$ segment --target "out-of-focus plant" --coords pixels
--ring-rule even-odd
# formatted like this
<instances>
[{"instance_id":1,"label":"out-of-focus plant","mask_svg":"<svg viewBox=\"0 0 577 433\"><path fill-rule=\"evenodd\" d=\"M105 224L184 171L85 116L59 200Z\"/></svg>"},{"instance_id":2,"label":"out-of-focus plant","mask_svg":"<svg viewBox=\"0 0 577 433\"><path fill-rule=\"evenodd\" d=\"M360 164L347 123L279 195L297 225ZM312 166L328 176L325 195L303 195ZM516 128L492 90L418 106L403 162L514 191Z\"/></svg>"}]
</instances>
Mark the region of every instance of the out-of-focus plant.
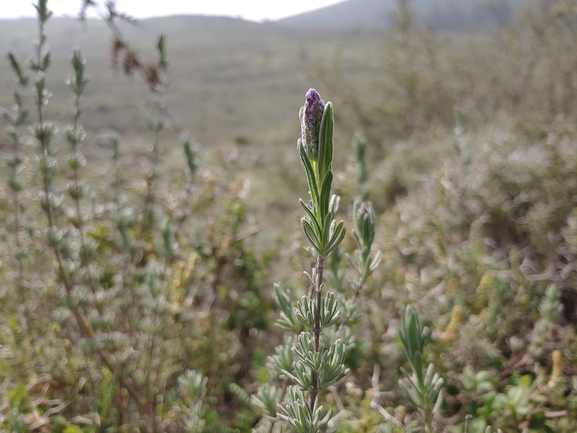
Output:
<instances>
[{"instance_id":1,"label":"out-of-focus plant","mask_svg":"<svg viewBox=\"0 0 577 433\"><path fill-rule=\"evenodd\" d=\"M379 251L371 258L371 249L375 235L375 215L371 202L356 202L353 207L353 226L354 224L353 234L358 247L354 252L352 256L347 254L346 257L359 276L359 280L356 284L355 297L356 297L368 278L377 270L382 261L382 253Z\"/></svg>"},{"instance_id":2,"label":"out-of-focus plant","mask_svg":"<svg viewBox=\"0 0 577 433\"><path fill-rule=\"evenodd\" d=\"M149 123L153 143L143 182L132 182L125 169L120 137L111 135L107 179L89 177L83 168L91 162L90 134L80 125L84 92L88 84L84 54L76 48L72 54L72 76L66 81L73 95L71 124L62 131L70 152L65 155L57 128L46 119L45 107L50 97L47 78L51 57L43 27L52 15L45 0L39 0L36 6L40 31L35 54L27 63L36 78L33 88L36 122L29 128L40 148L37 157L19 145L25 140L25 101L20 90L15 94L15 110L3 110L14 145L7 151L9 196L0 190L3 207L0 270L7 283L0 291L0 391L11 398L0 400L0 427L13 430L44 429L73 432L85 427L95 431L121 431L139 428L148 431L224 431L237 420L216 415L230 398L228 384L250 379L258 332L267 328L266 305L261 294L266 273L259 257L243 244L255 231L246 229L246 185L243 180L215 173L207 166L202 166L188 136L183 136L184 166L162 173L161 140L171 121L161 98L166 90L167 57L165 36L159 38L155 63L138 62L157 102L157 113ZM27 85L25 69L14 53L8 56L21 89ZM199 382L212 397L190 396L183 382ZM108 10L111 22L122 17L110 3ZM202 371L205 375L183 373L189 370Z\"/></svg>"},{"instance_id":3,"label":"out-of-focus plant","mask_svg":"<svg viewBox=\"0 0 577 433\"><path fill-rule=\"evenodd\" d=\"M559 291L555 285L551 285L547 289L539 307L540 319L536 322L531 336L529 348L528 349L530 354L538 358L542 355L544 349L543 345L550 340L551 333L554 332L555 322L560 318L562 311L562 306L559 299Z\"/></svg>"},{"instance_id":4,"label":"out-of-focus plant","mask_svg":"<svg viewBox=\"0 0 577 433\"><path fill-rule=\"evenodd\" d=\"M201 433L205 430L206 422L204 418L208 409L205 402L206 394L206 388L207 378L195 371L189 370L178 378L178 384L179 398L176 403L176 408L181 419L181 425L183 430L188 433Z\"/></svg>"},{"instance_id":5,"label":"out-of-focus plant","mask_svg":"<svg viewBox=\"0 0 577 433\"><path fill-rule=\"evenodd\" d=\"M426 433L435 431L434 422L443 401L443 390L444 380L435 370L434 364L430 363L425 371L423 363L423 350L429 335L428 328L423 327L416 311L412 306L408 306L401 314L401 326L399 330L399 341L409 361L411 374L401 367L405 380L399 380L399 385L409 400L420 412L424 422Z\"/></svg>"},{"instance_id":6,"label":"out-of-focus plant","mask_svg":"<svg viewBox=\"0 0 577 433\"><path fill-rule=\"evenodd\" d=\"M343 122L351 132L361 126L373 147L374 154L385 156L398 139L406 139L409 135L440 127L449 128L453 121L453 107L457 105L468 114L470 130L493 121L497 113L529 136L542 137L546 134L547 124L555 120L557 116L574 118L576 110L574 81L576 68L575 60L565 55L576 38L575 2L571 0L544 0L516 2L517 16L505 25L480 33L464 34L454 38L430 28L427 19L420 16L418 10L424 8L422 3L409 0L397 0L390 16L391 25L384 33L380 73L376 79L354 83L337 59L333 65L318 67L315 72L334 94L346 115Z\"/></svg>"},{"instance_id":7,"label":"out-of-focus plant","mask_svg":"<svg viewBox=\"0 0 577 433\"><path fill-rule=\"evenodd\" d=\"M381 217L381 227L387 242L382 255L386 258L380 270L388 302L401 302L406 299L419 306L419 315L435 324L428 350L431 361L447 381L444 411L462 408L475 415L477 405L484 405L481 400L464 391L454 376L467 366L496 380L472 386L482 394L492 390L501 390L511 385L514 372L534 375L540 369L551 367L553 351L558 350L566 357L574 351L571 324L574 299L571 288L575 280L569 235L575 201L575 161L570 150L574 143L574 133L562 122L554 125L546 141L526 142L519 133L496 130L483 133L467 132L460 144L471 160L467 165L462 164L461 155L444 156L424 185L414 184L406 197L399 198L396 204ZM571 413L560 409L573 403L572 392L561 398L556 392L546 391L547 400L531 408L546 407L544 424L554 430L571 431ZM504 425L488 419L487 424L504 429L517 428L511 416ZM448 132L440 148L448 152L453 148L454 135ZM574 375L565 362L559 385ZM398 360L396 352L387 344L382 353ZM397 400L391 397L388 403L395 407ZM471 428L481 423L471 419ZM391 156L396 159L403 149Z\"/></svg>"},{"instance_id":8,"label":"out-of-focus plant","mask_svg":"<svg viewBox=\"0 0 577 433\"><path fill-rule=\"evenodd\" d=\"M362 133L356 132L352 144L355 155L355 171L357 175L357 181L360 188L364 189L369 176L366 158L367 139ZM364 200L368 200L369 192L368 190L364 191L361 191L362 199Z\"/></svg>"},{"instance_id":9,"label":"out-of-focus plant","mask_svg":"<svg viewBox=\"0 0 577 433\"><path fill-rule=\"evenodd\" d=\"M12 111L8 110L0 110L0 116L6 120L9 125L8 132L12 141L11 153L6 153L6 162L10 170L8 180L8 187L11 192L11 199L10 206L13 216L12 220L14 241L13 259L17 263L16 268L17 275L16 279L17 283L16 289L22 305L26 295L25 292L23 261L25 256L25 251L23 248L23 230L25 223L23 220L24 214L23 204L20 196L25 187L19 177L19 173L22 169L25 160L25 156L22 152L22 134L21 129L27 120L28 112L23 105L23 96L21 91L25 89L28 83L28 77L21 64L14 53L8 53L8 59L13 70L17 77L18 84L20 89L14 92L14 108Z\"/></svg>"},{"instance_id":10,"label":"out-of-focus plant","mask_svg":"<svg viewBox=\"0 0 577 433\"><path fill-rule=\"evenodd\" d=\"M494 380L490 372L484 371L476 373L467 368L460 376L460 380L467 391L475 393L477 403L467 428L470 433L492 431L491 427L506 431L510 429L532 432L542 431L549 432L555 431L547 423L547 419L564 418L567 414L566 410L550 411L543 410L543 405L554 395L552 388L557 379L555 369L560 367L561 359L553 359L554 366L548 382L546 371L539 371L536 378L526 375L516 375L511 378L504 391L496 391ZM561 353L557 352L554 358Z\"/></svg>"}]
</instances>

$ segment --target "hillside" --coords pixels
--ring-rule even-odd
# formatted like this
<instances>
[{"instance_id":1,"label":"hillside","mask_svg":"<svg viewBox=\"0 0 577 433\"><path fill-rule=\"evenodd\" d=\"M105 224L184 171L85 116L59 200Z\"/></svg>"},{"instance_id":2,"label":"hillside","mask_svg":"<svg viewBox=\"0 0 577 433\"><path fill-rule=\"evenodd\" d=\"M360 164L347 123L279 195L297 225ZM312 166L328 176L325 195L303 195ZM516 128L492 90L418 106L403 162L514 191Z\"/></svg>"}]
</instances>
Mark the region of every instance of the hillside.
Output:
<instances>
[{"instance_id":1,"label":"hillside","mask_svg":"<svg viewBox=\"0 0 577 433\"><path fill-rule=\"evenodd\" d=\"M460 0L414 0L412 4L423 23L436 30L463 31L473 31L490 28L511 20L523 6L530 2L526 0L495 0L491 1L479 0L464 1ZM389 27L391 23L390 15L395 9L397 4L396 0L348 0L328 7L286 18L277 22L291 27L339 30L346 30Z\"/></svg>"},{"instance_id":2,"label":"hillside","mask_svg":"<svg viewBox=\"0 0 577 433\"><path fill-rule=\"evenodd\" d=\"M322 87L318 80L307 78L307 73L319 60L331 60L338 44L344 49L345 61L368 72L375 68L366 61L379 39L369 35L347 38L310 31L302 31L272 24L261 24L225 17L175 16L140 21L137 28L129 26L121 27L126 37L145 58L153 59L153 48L158 34L166 32L168 41L169 69L172 84L167 97L174 114L199 142L214 145L230 143L240 136L250 143L294 143L298 122L294 113L302 103L304 92L311 86ZM91 80L86 95L84 124L88 129L112 128L129 135L141 129L146 122L142 107L148 101L145 88L139 77L127 78L110 68L110 32L102 22L91 20L83 24L72 18L58 18L48 22L47 31L52 51L52 67L47 78L54 95L48 108L51 116L62 122L68 120L69 100L64 81L71 71L67 60L73 47L80 47L86 54L87 73ZM0 54L13 50L22 60L32 53L31 41L37 36L35 20L0 21ZM0 63L0 106L9 103L14 85L8 62L3 59Z\"/></svg>"},{"instance_id":3,"label":"hillside","mask_svg":"<svg viewBox=\"0 0 577 433\"><path fill-rule=\"evenodd\" d=\"M390 14L394 9L394 2L390 0L348 0L327 7L315 10L276 21L277 23L292 27L343 30L370 28L382 28L390 25Z\"/></svg>"},{"instance_id":4,"label":"hillside","mask_svg":"<svg viewBox=\"0 0 577 433\"><path fill-rule=\"evenodd\" d=\"M150 19L139 22L138 27L122 26L127 38L145 57L152 58L155 38L162 32L167 32L172 86L168 95L170 106L182 125L191 131L199 142L214 145L221 145L237 141L268 146L274 142L283 147L294 142L294 130L297 120L291 113L300 106L303 92L310 86L323 90L323 83L312 73L320 63L332 64L338 48L341 71L359 82L379 76L382 35L370 32L342 33L346 29L378 27L388 23L394 0L349 0L330 7L271 23L262 24L224 17L180 16ZM48 22L47 31L52 50L53 64L47 79L54 96L48 108L50 116L61 122L68 121L69 99L64 90L69 67L66 61L73 47L80 47L86 53L88 74L92 80L87 90L84 125L94 132L109 127L129 136L142 129L145 122L142 108L147 100L143 95L144 85L138 77L127 78L110 68L109 40L110 32L102 22L91 20L83 24L72 18L58 18ZM472 20L479 24L482 17L469 2L416 0L415 7L439 26L445 28L468 25ZM24 60L32 51L31 41L36 37L37 29L33 19L0 21L0 54L12 50ZM10 102L14 82L7 61L0 61L0 106ZM508 0L507 4L520 4L524 0ZM476 4L477 9L483 3L479 0ZM277 101L272 108L269 100Z\"/></svg>"}]
</instances>

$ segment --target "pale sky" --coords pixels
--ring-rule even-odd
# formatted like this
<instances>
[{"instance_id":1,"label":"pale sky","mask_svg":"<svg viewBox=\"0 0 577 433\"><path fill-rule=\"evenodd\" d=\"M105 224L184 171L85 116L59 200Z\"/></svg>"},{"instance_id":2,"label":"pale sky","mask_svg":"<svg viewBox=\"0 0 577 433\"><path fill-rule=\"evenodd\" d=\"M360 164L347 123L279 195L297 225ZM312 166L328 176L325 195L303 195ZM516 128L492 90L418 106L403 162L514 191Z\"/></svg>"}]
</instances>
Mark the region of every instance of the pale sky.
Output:
<instances>
[{"instance_id":1,"label":"pale sky","mask_svg":"<svg viewBox=\"0 0 577 433\"><path fill-rule=\"evenodd\" d=\"M225 15L240 17L248 20L259 21L266 19L274 20L338 3L344 0L116 0L117 9L122 12L126 12L136 18L142 18L165 15L182 14ZM0 0L0 18L35 17L35 9L31 6L32 0ZM55 16L66 15L76 15L80 8L81 0L48 0L48 7L55 12ZM98 2L103 4L104 0Z\"/></svg>"}]
</instances>

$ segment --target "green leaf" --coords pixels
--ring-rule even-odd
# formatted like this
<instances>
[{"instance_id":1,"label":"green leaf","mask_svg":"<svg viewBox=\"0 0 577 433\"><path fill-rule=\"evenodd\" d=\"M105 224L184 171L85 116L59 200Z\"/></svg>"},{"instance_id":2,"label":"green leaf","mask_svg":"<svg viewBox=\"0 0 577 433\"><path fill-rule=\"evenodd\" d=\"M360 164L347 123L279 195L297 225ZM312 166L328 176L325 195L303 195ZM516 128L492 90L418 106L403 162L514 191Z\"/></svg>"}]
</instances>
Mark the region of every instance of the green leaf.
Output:
<instances>
[{"instance_id":1,"label":"green leaf","mask_svg":"<svg viewBox=\"0 0 577 433\"><path fill-rule=\"evenodd\" d=\"M329 212L331 212L334 214L337 212L340 204L340 197L334 194L331 197L329 204Z\"/></svg>"},{"instance_id":2,"label":"green leaf","mask_svg":"<svg viewBox=\"0 0 577 433\"><path fill-rule=\"evenodd\" d=\"M530 387L533 380L533 378L529 375L522 375L519 381L519 385L523 387L528 388Z\"/></svg>"},{"instance_id":3,"label":"green leaf","mask_svg":"<svg viewBox=\"0 0 577 433\"><path fill-rule=\"evenodd\" d=\"M319 144L318 165L317 169L319 175L319 179L324 179L325 174L329 170L332 162L333 152L333 133L334 119L333 110L331 102L327 102L321 122L319 137Z\"/></svg>"},{"instance_id":4,"label":"green leaf","mask_svg":"<svg viewBox=\"0 0 577 433\"><path fill-rule=\"evenodd\" d=\"M10 390L6 393L8 399L9 405L14 408L18 408L23 402L26 396L26 389L24 385L21 384Z\"/></svg>"},{"instance_id":5,"label":"green leaf","mask_svg":"<svg viewBox=\"0 0 577 433\"><path fill-rule=\"evenodd\" d=\"M114 377L111 372L107 369L102 369L102 381L100 389L101 393L101 399L98 406L98 412L100 417L104 419L107 415L108 411L111 406L114 395L115 389L115 384Z\"/></svg>"},{"instance_id":6,"label":"green leaf","mask_svg":"<svg viewBox=\"0 0 577 433\"><path fill-rule=\"evenodd\" d=\"M321 227L319 222L312 209L301 199L299 199L299 202L309 217L311 221L314 225L314 227L316 231L319 235L320 236L321 231Z\"/></svg>"},{"instance_id":7,"label":"green leaf","mask_svg":"<svg viewBox=\"0 0 577 433\"><path fill-rule=\"evenodd\" d=\"M161 34L158 40L157 49L158 49L159 59L159 64L160 68L164 71L167 69L168 63L166 53L166 36L163 34Z\"/></svg>"},{"instance_id":8,"label":"green leaf","mask_svg":"<svg viewBox=\"0 0 577 433\"><path fill-rule=\"evenodd\" d=\"M532 415L529 425L529 428L537 430L541 429L545 426L545 422L546 420L544 412L539 412Z\"/></svg>"},{"instance_id":9,"label":"green leaf","mask_svg":"<svg viewBox=\"0 0 577 433\"><path fill-rule=\"evenodd\" d=\"M305 150L304 145L299 138L297 146L299 155L306 174L310 192L313 203L318 205L319 199L319 193L316 179L314 170L310 162Z\"/></svg>"},{"instance_id":10,"label":"green leaf","mask_svg":"<svg viewBox=\"0 0 577 433\"><path fill-rule=\"evenodd\" d=\"M256 394L251 396L251 405L261 412L269 416L274 417L276 416L276 405L280 394L280 390L275 387L268 384L264 384L259 387Z\"/></svg>"},{"instance_id":11,"label":"green leaf","mask_svg":"<svg viewBox=\"0 0 577 433\"><path fill-rule=\"evenodd\" d=\"M280 310L284 312L291 311L292 309L290 294L289 290L284 287L279 283L275 283L274 286L273 299L276 305Z\"/></svg>"},{"instance_id":12,"label":"green leaf","mask_svg":"<svg viewBox=\"0 0 577 433\"><path fill-rule=\"evenodd\" d=\"M315 319L315 302L310 300L307 296L303 296L297 303L296 314L298 320L305 326L312 329L314 327Z\"/></svg>"},{"instance_id":13,"label":"green leaf","mask_svg":"<svg viewBox=\"0 0 577 433\"><path fill-rule=\"evenodd\" d=\"M508 390L507 396L513 405L518 409L527 402L529 393L527 389L521 386L515 386Z\"/></svg>"},{"instance_id":14,"label":"green leaf","mask_svg":"<svg viewBox=\"0 0 577 433\"><path fill-rule=\"evenodd\" d=\"M333 235L329 241L325 249L325 255L327 256L333 252L340 244L343 240L346 234L346 230L344 227L344 223L342 220L336 227L334 231Z\"/></svg>"},{"instance_id":15,"label":"green leaf","mask_svg":"<svg viewBox=\"0 0 577 433\"><path fill-rule=\"evenodd\" d=\"M339 312L338 303L333 293L329 292L326 297L322 300L321 309L321 325L323 328L331 326L341 319L340 310Z\"/></svg>"},{"instance_id":16,"label":"green leaf","mask_svg":"<svg viewBox=\"0 0 577 433\"><path fill-rule=\"evenodd\" d=\"M329 212L329 204L331 196L331 188L333 177L331 170L328 170L325 175L323 181L321 188L319 208L320 208L320 217L321 222L325 220L326 217Z\"/></svg>"},{"instance_id":17,"label":"green leaf","mask_svg":"<svg viewBox=\"0 0 577 433\"><path fill-rule=\"evenodd\" d=\"M319 254L322 254L321 249L321 243L314 230L310 222L305 218L301 219L301 224L303 228L305 234L307 238L311 244Z\"/></svg>"},{"instance_id":18,"label":"green leaf","mask_svg":"<svg viewBox=\"0 0 577 433\"><path fill-rule=\"evenodd\" d=\"M183 147L186 158L187 166L192 177L194 177L197 170L196 155L191 146L190 138L188 134L184 134L181 139L181 143Z\"/></svg>"}]
</instances>

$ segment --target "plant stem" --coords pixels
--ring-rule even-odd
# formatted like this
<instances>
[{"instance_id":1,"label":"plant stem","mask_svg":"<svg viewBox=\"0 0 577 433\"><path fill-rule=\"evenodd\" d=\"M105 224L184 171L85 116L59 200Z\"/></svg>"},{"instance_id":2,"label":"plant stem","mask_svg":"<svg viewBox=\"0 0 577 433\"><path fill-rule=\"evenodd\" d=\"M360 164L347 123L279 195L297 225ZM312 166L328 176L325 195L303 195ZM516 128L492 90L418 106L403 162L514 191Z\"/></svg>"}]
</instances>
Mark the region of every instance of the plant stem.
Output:
<instances>
[{"instance_id":1,"label":"plant stem","mask_svg":"<svg viewBox=\"0 0 577 433\"><path fill-rule=\"evenodd\" d=\"M13 140L12 153L14 159L11 169L10 178L15 184L12 190L12 205L14 213L14 238L17 252L15 256L18 266L18 273L16 279L18 295L20 300L20 304L24 307L24 317L27 322L27 315L25 301L26 297L24 292L25 288L24 283L24 272L20 234L20 211L20 203L18 189L15 187L17 183L18 171L19 164L16 163L19 153L19 141L18 136L15 135ZM20 116L21 107L18 105L18 116ZM18 122L13 126L18 127Z\"/></svg>"},{"instance_id":2,"label":"plant stem","mask_svg":"<svg viewBox=\"0 0 577 433\"><path fill-rule=\"evenodd\" d=\"M469 433L469 426L470 420L474 417L470 414L469 414L465 416L465 422L464 433Z\"/></svg>"},{"instance_id":3,"label":"plant stem","mask_svg":"<svg viewBox=\"0 0 577 433\"><path fill-rule=\"evenodd\" d=\"M159 91L152 91L157 95L158 113L158 120L153 126L154 135L152 145L152 166L146 180L147 189L144 206L143 215L143 220L140 233L140 238L143 239L146 233L146 231L150 229L154 221L154 210L157 174L157 168L159 161L160 132L163 115L163 109L164 103L162 95Z\"/></svg>"},{"instance_id":4,"label":"plant stem","mask_svg":"<svg viewBox=\"0 0 577 433\"><path fill-rule=\"evenodd\" d=\"M37 104L37 112L40 131L38 138L41 148L42 155L41 160L46 168L43 172L42 177L42 190L46 204L44 210L46 214L48 222L48 231L52 230L55 226L54 211L51 200L50 177L49 170L47 162L50 155L48 150L46 132L45 134L41 96ZM106 353L98 347L95 352L106 367L116 378L121 386L126 390L141 407L143 403L137 390L135 389L120 376L115 371L113 364ZM63 285L68 297L72 298L73 292L73 284L66 272L63 258L57 245L51 246L57 263L59 279ZM90 339L94 339L94 332L91 326L85 319L79 311L78 306L72 306L71 311L79 327L81 334ZM39 20L39 40L37 46L37 61L40 65L42 61L42 52L44 37L44 26L42 20ZM44 73L44 67L39 72Z\"/></svg>"},{"instance_id":5,"label":"plant stem","mask_svg":"<svg viewBox=\"0 0 577 433\"><path fill-rule=\"evenodd\" d=\"M426 412L426 428L425 426L426 433L432 433L434 432L433 423L433 412L431 408L428 408Z\"/></svg>"},{"instance_id":6,"label":"plant stem","mask_svg":"<svg viewBox=\"0 0 577 433\"><path fill-rule=\"evenodd\" d=\"M93 295L95 308L101 316L102 314L102 309L96 297L97 289L97 283L92 273L89 268L90 255L86 246L84 227L84 221L81 208L80 199L80 184L78 164L75 164L73 169L74 195L73 199L74 201L76 216L78 220L77 227L79 233L81 266L85 268L89 281L89 285ZM73 140L71 141L73 157L78 158L79 153L78 146L79 144L78 139L80 110L81 94L75 94L74 107Z\"/></svg>"},{"instance_id":7,"label":"plant stem","mask_svg":"<svg viewBox=\"0 0 577 433\"><path fill-rule=\"evenodd\" d=\"M315 301L316 303L315 318L315 322L313 330L313 337L314 351L319 353L320 345L320 339L321 325L320 321L321 313L322 291L322 287L325 257L323 255L319 255L317 259L315 267L316 273ZM316 400L319 390L319 378L317 372L312 372L312 386L310 392L310 409L313 413Z\"/></svg>"}]
</instances>

